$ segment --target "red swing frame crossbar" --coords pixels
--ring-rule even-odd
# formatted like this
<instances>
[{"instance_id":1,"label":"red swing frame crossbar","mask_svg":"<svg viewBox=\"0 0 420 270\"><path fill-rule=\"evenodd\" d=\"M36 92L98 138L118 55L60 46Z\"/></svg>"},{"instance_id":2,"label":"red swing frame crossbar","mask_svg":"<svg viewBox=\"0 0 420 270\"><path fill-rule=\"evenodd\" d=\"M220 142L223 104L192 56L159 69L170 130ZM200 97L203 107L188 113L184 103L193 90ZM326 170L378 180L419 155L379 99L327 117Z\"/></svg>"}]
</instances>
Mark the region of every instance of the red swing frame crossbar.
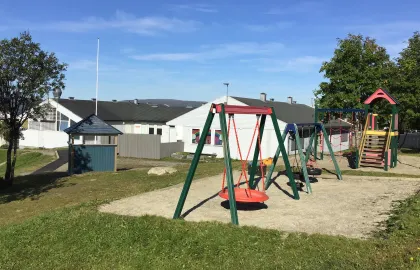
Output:
<instances>
[{"instance_id":1,"label":"red swing frame crossbar","mask_svg":"<svg viewBox=\"0 0 420 270\"><path fill-rule=\"evenodd\" d=\"M271 115L272 113L272 109L267 107L244 106L237 105L224 105L225 113L228 114L244 114L265 115ZM216 112L219 113L223 110L220 104L217 105L215 105Z\"/></svg>"}]
</instances>

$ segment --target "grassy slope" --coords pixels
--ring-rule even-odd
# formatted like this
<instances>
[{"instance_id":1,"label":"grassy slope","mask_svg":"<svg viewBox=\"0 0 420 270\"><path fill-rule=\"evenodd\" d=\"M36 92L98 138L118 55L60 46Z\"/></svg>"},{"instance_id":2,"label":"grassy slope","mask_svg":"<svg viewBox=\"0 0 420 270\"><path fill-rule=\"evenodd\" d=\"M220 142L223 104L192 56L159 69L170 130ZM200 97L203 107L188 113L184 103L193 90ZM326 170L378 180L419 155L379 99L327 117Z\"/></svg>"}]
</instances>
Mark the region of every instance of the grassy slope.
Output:
<instances>
[{"instance_id":1,"label":"grassy slope","mask_svg":"<svg viewBox=\"0 0 420 270\"><path fill-rule=\"evenodd\" d=\"M148 177L145 171L128 171L116 173L96 173L75 177L61 178L57 180L58 175L34 179L23 177L19 179L12 192L0 194L0 244L0 265L6 269L78 269L82 268L109 269L121 268L130 269L171 269L186 268L193 269L214 268L253 269L258 268L321 269L403 269L420 267L420 242L420 194L415 195L397 207L393 217L388 222L388 230L377 234L377 238L368 241L321 235L310 235L295 233L287 234L276 231L247 227L239 227L215 223L191 223L169 220L157 217L126 217L96 212L97 205L105 201L164 187L184 181L188 164L180 168L180 172L172 176ZM222 164L218 163L200 164L196 176L201 177L222 171Z\"/></svg>"},{"instance_id":2,"label":"grassy slope","mask_svg":"<svg viewBox=\"0 0 420 270\"><path fill-rule=\"evenodd\" d=\"M41 153L37 152L18 152L15 168L15 175L18 175L22 173L26 173L31 172L42 167L55 159L54 156L49 155L45 155ZM4 176L6 168L5 164L0 167L0 176ZM0 154L0 164L1 160L4 154L4 161L6 161L6 151L1 149Z\"/></svg>"}]
</instances>

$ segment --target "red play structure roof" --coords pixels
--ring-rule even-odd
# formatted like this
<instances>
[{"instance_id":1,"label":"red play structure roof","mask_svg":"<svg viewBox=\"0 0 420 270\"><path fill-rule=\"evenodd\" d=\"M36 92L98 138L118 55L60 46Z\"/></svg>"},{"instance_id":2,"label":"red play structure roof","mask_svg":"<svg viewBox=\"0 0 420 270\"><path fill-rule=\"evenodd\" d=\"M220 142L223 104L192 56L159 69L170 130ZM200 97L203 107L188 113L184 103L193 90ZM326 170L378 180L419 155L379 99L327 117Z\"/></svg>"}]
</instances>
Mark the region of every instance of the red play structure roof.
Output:
<instances>
[{"instance_id":1,"label":"red play structure roof","mask_svg":"<svg viewBox=\"0 0 420 270\"><path fill-rule=\"evenodd\" d=\"M389 94L386 90L379 88L370 96L364 101L364 104L370 104L375 100L379 98L383 98L387 100L390 104L394 104L392 105L398 104L398 102L393 96Z\"/></svg>"}]
</instances>

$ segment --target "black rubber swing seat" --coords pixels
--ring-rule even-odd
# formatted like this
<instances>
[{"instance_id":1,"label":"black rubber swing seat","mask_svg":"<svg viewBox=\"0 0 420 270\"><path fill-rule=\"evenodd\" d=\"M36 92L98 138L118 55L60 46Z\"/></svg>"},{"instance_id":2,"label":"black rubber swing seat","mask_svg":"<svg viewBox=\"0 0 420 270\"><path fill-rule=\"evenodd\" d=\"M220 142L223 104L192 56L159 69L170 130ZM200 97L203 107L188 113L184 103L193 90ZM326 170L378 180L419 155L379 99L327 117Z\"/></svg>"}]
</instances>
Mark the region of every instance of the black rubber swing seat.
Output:
<instances>
[{"instance_id":1,"label":"black rubber swing seat","mask_svg":"<svg viewBox=\"0 0 420 270\"><path fill-rule=\"evenodd\" d=\"M322 169L319 168L307 167L307 171L309 175L321 175L322 173Z\"/></svg>"}]
</instances>

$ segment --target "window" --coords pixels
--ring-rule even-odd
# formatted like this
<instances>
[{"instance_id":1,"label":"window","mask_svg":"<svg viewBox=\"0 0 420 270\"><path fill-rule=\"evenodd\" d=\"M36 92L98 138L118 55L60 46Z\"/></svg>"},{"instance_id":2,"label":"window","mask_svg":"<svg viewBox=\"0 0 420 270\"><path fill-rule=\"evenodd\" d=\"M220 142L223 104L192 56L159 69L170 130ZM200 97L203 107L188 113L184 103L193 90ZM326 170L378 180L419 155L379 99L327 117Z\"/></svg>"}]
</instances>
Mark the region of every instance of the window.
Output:
<instances>
[{"instance_id":1,"label":"window","mask_svg":"<svg viewBox=\"0 0 420 270\"><path fill-rule=\"evenodd\" d=\"M73 125L77 123L72 120L70 120L70 126L74 126Z\"/></svg>"},{"instance_id":2,"label":"window","mask_svg":"<svg viewBox=\"0 0 420 270\"><path fill-rule=\"evenodd\" d=\"M63 131L70 126L70 121L68 117L63 114L59 112L57 112L57 125L56 130L61 131Z\"/></svg>"},{"instance_id":3,"label":"window","mask_svg":"<svg viewBox=\"0 0 420 270\"><path fill-rule=\"evenodd\" d=\"M349 137L349 133L342 133L341 136L341 142L348 142Z\"/></svg>"},{"instance_id":4,"label":"window","mask_svg":"<svg viewBox=\"0 0 420 270\"><path fill-rule=\"evenodd\" d=\"M198 144L200 136L200 129L192 129L192 143L194 144Z\"/></svg>"},{"instance_id":5,"label":"window","mask_svg":"<svg viewBox=\"0 0 420 270\"><path fill-rule=\"evenodd\" d=\"M215 130L215 145L222 145L223 141L222 131L220 130Z\"/></svg>"},{"instance_id":6,"label":"window","mask_svg":"<svg viewBox=\"0 0 420 270\"><path fill-rule=\"evenodd\" d=\"M157 135L162 135L162 128L157 128Z\"/></svg>"},{"instance_id":7,"label":"window","mask_svg":"<svg viewBox=\"0 0 420 270\"><path fill-rule=\"evenodd\" d=\"M211 136L212 138L211 134L211 130L209 130L207 135L206 138L205 144L211 144Z\"/></svg>"},{"instance_id":8,"label":"window","mask_svg":"<svg viewBox=\"0 0 420 270\"><path fill-rule=\"evenodd\" d=\"M149 127L149 134L154 134L154 127Z\"/></svg>"}]
</instances>

